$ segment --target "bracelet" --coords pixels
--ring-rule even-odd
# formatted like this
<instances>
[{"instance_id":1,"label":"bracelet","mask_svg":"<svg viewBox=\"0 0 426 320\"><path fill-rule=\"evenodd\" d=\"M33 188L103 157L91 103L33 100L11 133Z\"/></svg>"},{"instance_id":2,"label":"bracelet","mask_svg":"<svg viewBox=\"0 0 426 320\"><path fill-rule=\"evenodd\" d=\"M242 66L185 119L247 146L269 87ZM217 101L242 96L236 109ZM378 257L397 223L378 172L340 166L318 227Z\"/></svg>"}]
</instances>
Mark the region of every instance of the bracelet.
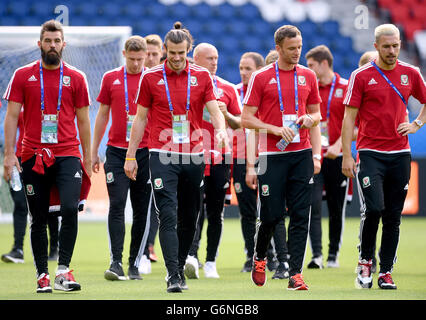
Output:
<instances>
[{"instance_id":1,"label":"bracelet","mask_svg":"<svg viewBox=\"0 0 426 320\"><path fill-rule=\"evenodd\" d=\"M136 161L136 158L127 158L126 156L125 160L128 161Z\"/></svg>"}]
</instances>

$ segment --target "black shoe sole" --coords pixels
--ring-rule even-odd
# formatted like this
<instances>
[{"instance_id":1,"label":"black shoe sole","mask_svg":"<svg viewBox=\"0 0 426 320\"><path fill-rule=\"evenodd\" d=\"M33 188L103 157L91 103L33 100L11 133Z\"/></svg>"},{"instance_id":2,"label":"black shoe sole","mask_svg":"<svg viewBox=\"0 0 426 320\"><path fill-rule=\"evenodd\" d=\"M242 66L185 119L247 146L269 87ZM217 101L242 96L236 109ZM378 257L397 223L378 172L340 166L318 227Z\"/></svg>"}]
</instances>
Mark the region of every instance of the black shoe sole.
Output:
<instances>
[{"instance_id":1,"label":"black shoe sole","mask_svg":"<svg viewBox=\"0 0 426 320\"><path fill-rule=\"evenodd\" d=\"M167 292L170 293L181 293L182 291L182 289L179 284L172 284L174 285L169 285L167 289Z\"/></svg>"},{"instance_id":2,"label":"black shoe sole","mask_svg":"<svg viewBox=\"0 0 426 320\"><path fill-rule=\"evenodd\" d=\"M117 274L109 270L106 270L104 274L104 278L107 280L114 281L118 280L120 281L124 281L128 279L124 276L120 276Z\"/></svg>"}]
</instances>

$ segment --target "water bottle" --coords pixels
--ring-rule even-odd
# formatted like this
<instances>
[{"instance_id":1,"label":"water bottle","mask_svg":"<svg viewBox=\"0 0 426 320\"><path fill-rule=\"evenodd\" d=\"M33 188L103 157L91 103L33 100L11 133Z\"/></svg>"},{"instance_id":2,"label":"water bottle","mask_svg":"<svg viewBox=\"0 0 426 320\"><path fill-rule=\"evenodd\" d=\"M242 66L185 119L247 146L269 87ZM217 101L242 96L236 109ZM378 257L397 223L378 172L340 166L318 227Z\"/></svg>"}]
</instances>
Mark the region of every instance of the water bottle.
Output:
<instances>
[{"instance_id":1,"label":"water bottle","mask_svg":"<svg viewBox=\"0 0 426 320\"><path fill-rule=\"evenodd\" d=\"M20 177L20 174L16 166L14 166L12 170L12 176L11 174L10 184L11 188L15 191L19 191L22 189L22 185Z\"/></svg>"},{"instance_id":2,"label":"water bottle","mask_svg":"<svg viewBox=\"0 0 426 320\"><path fill-rule=\"evenodd\" d=\"M287 142L283 137L276 145L276 146L280 151L284 151L286 147L287 147L290 142ZM299 134L299 131L300 125L294 122L290 124L289 128L291 128L295 133L295 135Z\"/></svg>"}]
</instances>

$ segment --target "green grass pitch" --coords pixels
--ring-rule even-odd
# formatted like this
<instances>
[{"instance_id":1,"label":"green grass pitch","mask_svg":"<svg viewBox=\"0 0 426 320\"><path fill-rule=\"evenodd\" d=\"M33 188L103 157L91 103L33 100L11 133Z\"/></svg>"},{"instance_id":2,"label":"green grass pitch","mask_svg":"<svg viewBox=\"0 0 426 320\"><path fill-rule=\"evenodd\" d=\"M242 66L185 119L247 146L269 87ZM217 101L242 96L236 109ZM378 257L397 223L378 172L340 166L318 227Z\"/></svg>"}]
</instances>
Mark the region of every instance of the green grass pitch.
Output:
<instances>
[{"instance_id":1,"label":"green grass pitch","mask_svg":"<svg viewBox=\"0 0 426 320\"><path fill-rule=\"evenodd\" d=\"M217 263L220 279L206 279L200 269L200 279L187 281L189 289L181 294L167 294L164 277L166 273L158 238L156 242L156 252L159 256L159 261L152 264L152 274L143 275L143 281L108 281L103 278L103 273L109 265L109 254L106 222L80 222L78 237L72 262L70 267L83 289L79 292L66 293L53 290L53 294L37 294L35 273L30 246L28 228L25 239L24 250L25 264L6 264L0 260L0 300L180 300L301 300L426 300L426 218L414 217L403 217L402 221L397 263L394 267L393 277L398 290L380 290L377 286L377 273L373 278L373 288L369 290L360 290L354 288L355 270L358 255L356 247L358 240L359 218L346 218L344 229L344 236L339 260L341 268L333 269L312 270L305 268L311 258L311 251L308 243L303 274L310 291L296 292L286 290L288 280L271 280L273 273L267 271L268 281L264 287L257 287L251 282L250 273L240 273L244 260L243 243L239 219L225 219L223 233ZM6 253L11 249L13 234L12 224L0 224L0 254ZM130 225L127 224L123 266L126 273L129 244ZM323 218L323 254L327 254L328 219ZM199 253L202 263L205 257L206 235L204 227L201 247ZM49 262L49 270L53 278L56 267L56 262Z\"/></svg>"}]
</instances>

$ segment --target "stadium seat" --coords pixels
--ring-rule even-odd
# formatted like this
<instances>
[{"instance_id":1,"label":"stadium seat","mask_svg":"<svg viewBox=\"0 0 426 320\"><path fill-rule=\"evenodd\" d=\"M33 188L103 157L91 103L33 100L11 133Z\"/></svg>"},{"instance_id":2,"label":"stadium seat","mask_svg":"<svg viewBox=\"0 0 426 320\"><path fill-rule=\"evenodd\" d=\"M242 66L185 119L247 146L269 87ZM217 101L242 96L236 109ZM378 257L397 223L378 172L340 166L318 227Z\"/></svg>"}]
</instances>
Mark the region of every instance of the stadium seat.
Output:
<instances>
[{"instance_id":1,"label":"stadium seat","mask_svg":"<svg viewBox=\"0 0 426 320\"><path fill-rule=\"evenodd\" d=\"M166 8L166 14L169 18L173 18L179 20L185 20L190 19L190 18L192 14L190 7L181 3L177 3L172 5L171 5Z\"/></svg>"},{"instance_id":2,"label":"stadium seat","mask_svg":"<svg viewBox=\"0 0 426 320\"><path fill-rule=\"evenodd\" d=\"M419 20L411 20L413 21L408 21L404 23L403 27L404 31L404 33L408 41L413 41L415 32L418 31L422 30L424 22Z\"/></svg>"},{"instance_id":3,"label":"stadium seat","mask_svg":"<svg viewBox=\"0 0 426 320\"><path fill-rule=\"evenodd\" d=\"M26 2L22 1L13 1L8 4L6 8L7 12L8 15L20 17L24 17L30 14L30 7Z\"/></svg>"},{"instance_id":4,"label":"stadium seat","mask_svg":"<svg viewBox=\"0 0 426 320\"><path fill-rule=\"evenodd\" d=\"M118 3L110 2L105 2L100 8L99 10L100 14L104 15L108 17L115 17L121 14L122 12L122 5L121 7Z\"/></svg>"},{"instance_id":5,"label":"stadium seat","mask_svg":"<svg viewBox=\"0 0 426 320\"><path fill-rule=\"evenodd\" d=\"M123 14L131 18L132 19L137 18L136 20L146 19L148 17L146 13L146 6L141 3L137 2L129 2L123 5Z\"/></svg>"},{"instance_id":6,"label":"stadium seat","mask_svg":"<svg viewBox=\"0 0 426 320\"><path fill-rule=\"evenodd\" d=\"M258 8L252 4L246 4L241 6L235 7L235 17L237 18L241 18L246 19L249 21L253 21L262 19L261 18L260 13Z\"/></svg>"},{"instance_id":7,"label":"stadium seat","mask_svg":"<svg viewBox=\"0 0 426 320\"><path fill-rule=\"evenodd\" d=\"M404 5L395 5L389 8L392 21L395 23L399 23L403 24L407 21L411 19L410 8Z\"/></svg>"}]
</instances>

